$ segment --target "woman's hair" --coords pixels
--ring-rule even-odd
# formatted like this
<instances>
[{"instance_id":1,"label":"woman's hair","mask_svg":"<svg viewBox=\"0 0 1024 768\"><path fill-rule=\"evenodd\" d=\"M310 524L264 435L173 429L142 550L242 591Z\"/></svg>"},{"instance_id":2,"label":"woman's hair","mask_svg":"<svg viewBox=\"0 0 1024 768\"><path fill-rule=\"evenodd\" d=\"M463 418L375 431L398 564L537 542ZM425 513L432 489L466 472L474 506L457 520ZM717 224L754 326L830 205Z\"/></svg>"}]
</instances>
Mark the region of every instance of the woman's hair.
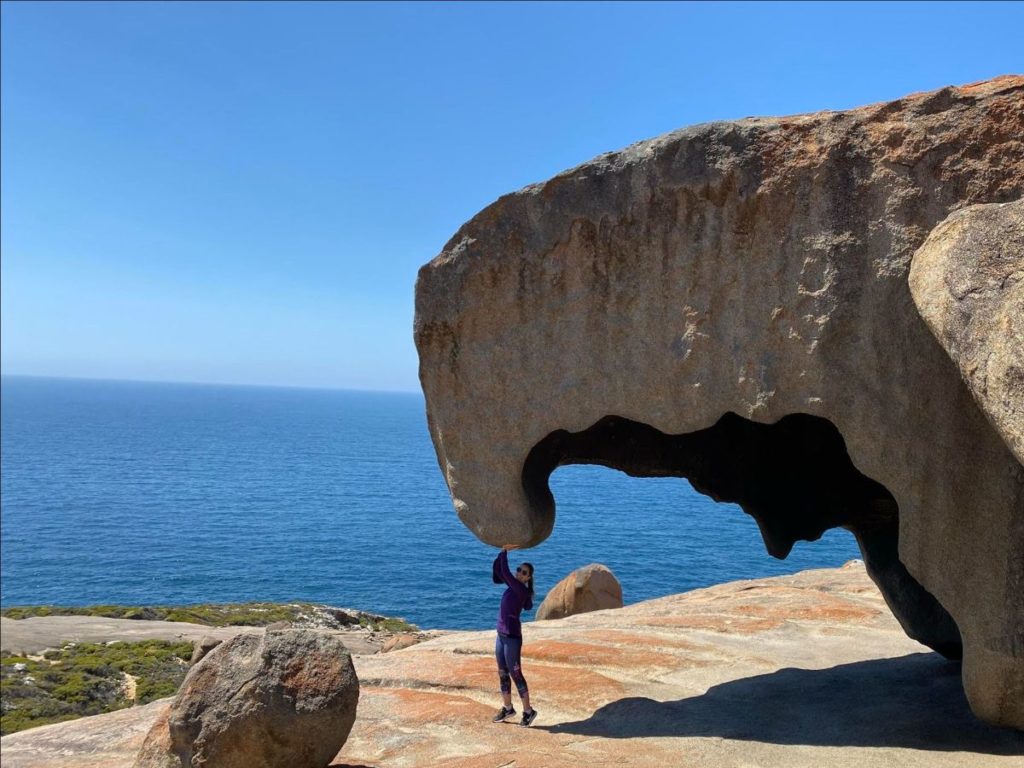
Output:
<instances>
[{"instance_id":1,"label":"woman's hair","mask_svg":"<svg viewBox=\"0 0 1024 768\"><path fill-rule=\"evenodd\" d=\"M535 570L533 564L527 562L523 562L522 566L529 568L530 572L530 577L528 583L528 588L531 598L534 594L534 572Z\"/></svg>"}]
</instances>

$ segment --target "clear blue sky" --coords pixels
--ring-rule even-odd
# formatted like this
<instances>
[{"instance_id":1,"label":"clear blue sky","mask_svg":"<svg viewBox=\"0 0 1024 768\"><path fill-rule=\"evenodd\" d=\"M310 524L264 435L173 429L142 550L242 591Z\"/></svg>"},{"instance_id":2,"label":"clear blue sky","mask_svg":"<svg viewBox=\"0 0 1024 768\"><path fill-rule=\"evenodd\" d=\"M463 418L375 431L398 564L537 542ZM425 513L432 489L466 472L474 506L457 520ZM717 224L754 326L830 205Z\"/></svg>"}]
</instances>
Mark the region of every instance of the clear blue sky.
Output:
<instances>
[{"instance_id":1,"label":"clear blue sky","mask_svg":"<svg viewBox=\"0 0 1024 768\"><path fill-rule=\"evenodd\" d=\"M3 373L403 390L418 389L412 328L414 276L463 222L496 197L608 151L682 126L711 120L845 108L1024 70L1024 4L505 4L12 3L2 6L2 367Z\"/></svg>"}]
</instances>

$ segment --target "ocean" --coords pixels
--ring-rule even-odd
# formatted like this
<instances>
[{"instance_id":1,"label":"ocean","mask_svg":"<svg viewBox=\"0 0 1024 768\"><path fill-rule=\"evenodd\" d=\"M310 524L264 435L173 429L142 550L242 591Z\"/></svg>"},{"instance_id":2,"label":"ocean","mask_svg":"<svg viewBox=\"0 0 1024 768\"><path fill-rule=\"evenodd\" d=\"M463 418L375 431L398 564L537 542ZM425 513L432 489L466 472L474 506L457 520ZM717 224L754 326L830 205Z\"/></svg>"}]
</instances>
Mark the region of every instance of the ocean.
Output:
<instances>
[{"instance_id":1,"label":"ocean","mask_svg":"<svg viewBox=\"0 0 1024 768\"><path fill-rule=\"evenodd\" d=\"M456 518L430 442L421 394L7 377L0 380L0 605L172 604L249 601L313 601L403 617L425 628L484 629L493 626L502 589L491 582L491 561L498 551L479 542ZM626 604L718 583L839 565L860 555L851 533L835 529L816 542L799 542L786 561L767 556L754 521L733 505L712 502L681 479L637 479L604 467L574 466L559 468L550 479L558 510L552 537L532 550L512 553L512 561L530 560L536 568L537 601L569 571L592 562L604 563L619 577Z\"/></svg>"}]
</instances>

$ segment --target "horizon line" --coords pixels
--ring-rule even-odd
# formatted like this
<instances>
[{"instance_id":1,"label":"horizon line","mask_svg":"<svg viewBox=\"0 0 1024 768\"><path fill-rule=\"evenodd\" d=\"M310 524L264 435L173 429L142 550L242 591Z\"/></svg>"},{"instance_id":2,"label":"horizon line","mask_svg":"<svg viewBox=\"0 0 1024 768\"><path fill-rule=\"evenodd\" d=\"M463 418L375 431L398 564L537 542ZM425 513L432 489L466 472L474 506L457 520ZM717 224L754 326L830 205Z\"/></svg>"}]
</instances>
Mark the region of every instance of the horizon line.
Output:
<instances>
[{"instance_id":1,"label":"horizon line","mask_svg":"<svg viewBox=\"0 0 1024 768\"><path fill-rule=\"evenodd\" d=\"M333 386L323 386L292 384L275 384L199 381L194 381L97 377L79 376L62 376L41 374L9 373L0 373L0 379L10 378L97 382L143 384L165 384L191 386L222 387L238 387L314 391L401 394L412 394L423 395L422 390L374 389Z\"/></svg>"}]
</instances>

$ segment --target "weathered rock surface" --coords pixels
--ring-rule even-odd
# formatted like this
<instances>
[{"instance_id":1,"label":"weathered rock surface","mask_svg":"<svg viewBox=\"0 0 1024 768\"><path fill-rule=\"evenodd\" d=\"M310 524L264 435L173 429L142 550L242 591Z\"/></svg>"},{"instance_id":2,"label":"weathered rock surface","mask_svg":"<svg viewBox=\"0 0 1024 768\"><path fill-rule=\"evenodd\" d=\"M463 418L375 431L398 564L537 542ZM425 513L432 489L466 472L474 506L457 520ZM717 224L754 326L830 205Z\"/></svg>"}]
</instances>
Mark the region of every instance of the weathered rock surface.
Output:
<instances>
[{"instance_id":1,"label":"weathered rock surface","mask_svg":"<svg viewBox=\"0 0 1024 768\"><path fill-rule=\"evenodd\" d=\"M223 639L207 635L195 641L194 646L193 654L190 660L190 665L194 665L197 663L216 647L223 642Z\"/></svg>"},{"instance_id":2,"label":"weathered rock surface","mask_svg":"<svg viewBox=\"0 0 1024 768\"><path fill-rule=\"evenodd\" d=\"M966 695L980 718L1024 727L1024 469L977 405L956 367L917 312L907 283L911 259L933 229L952 212L973 204L1013 202L1024 194L1024 78L1013 76L852 110L696 126L631 146L499 199L463 226L418 276L415 333L432 439L458 515L474 534L491 545L536 545L551 533L556 511L547 481L555 467L570 463L604 464L640 476L682 476L713 498L737 502L757 520L770 554L784 558L796 539L815 540L828 528L842 526L855 532L870 573L908 634L954 658L963 652Z\"/></svg>"},{"instance_id":3,"label":"weathered rock surface","mask_svg":"<svg viewBox=\"0 0 1024 768\"><path fill-rule=\"evenodd\" d=\"M380 650L381 654L410 647L420 642L422 638L414 634L397 634L385 641Z\"/></svg>"},{"instance_id":4,"label":"weathered rock surface","mask_svg":"<svg viewBox=\"0 0 1024 768\"><path fill-rule=\"evenodd\" d=\"M324 768L343 745L355 719L360 685L347 648L335 635L327 632L288 629L268 631L262 636L240 635L217 646L190 670L166 715L157 720L142 746L134 768L172 768L180 765L210 768Z\"/></svg>"},{"instance_id":5,"label":"weathered rock surface","mask_svg":"<svg viewBox=\"0 0 1024 768\"><path fill-rule=\"evenodd\" d=\"M605 611L524 625L524 668L540 718L531 729L489 722L499 704L493 654L493 631L451 633L397 653L354 657L361 684L359 716L333 766L480 768L509 765L561 768L599 766L758 768L1018 768L1024 754L1024 734L985 725L971 715L959 683L957 663L944 660L905 636L859 563L837 569L810 571L793 576L734 583ZM18 733L0 740L4 768L129 768L150 725L170 703L164 702Z\"/></svg>"},{"instance_id":6,"label":"weathered rock surface","mask_svg":"<svg viewBox=\"0 0 1024 768\"><path fill-rule=\"evenodd\" d=\"M972 206L955 212L934 230L915 255L910 269L910 289L919 311L940 343L958 366L974 397L1019 461L1024 462L1024 199L1011 203Z\"/></svg>"},{"instance_id":7,"label":"weathered rock surface","mask_svg":"<svg viewBox=\"0 0 1024 768\"><path fill-rule=\"evenodd\" d=\"M556 619L591 611L623 607L623 600L621 585L610 569L601 564L590 564L572 572L549 591L536 613L536 620Z\"/></svg>"}]
</instances>

